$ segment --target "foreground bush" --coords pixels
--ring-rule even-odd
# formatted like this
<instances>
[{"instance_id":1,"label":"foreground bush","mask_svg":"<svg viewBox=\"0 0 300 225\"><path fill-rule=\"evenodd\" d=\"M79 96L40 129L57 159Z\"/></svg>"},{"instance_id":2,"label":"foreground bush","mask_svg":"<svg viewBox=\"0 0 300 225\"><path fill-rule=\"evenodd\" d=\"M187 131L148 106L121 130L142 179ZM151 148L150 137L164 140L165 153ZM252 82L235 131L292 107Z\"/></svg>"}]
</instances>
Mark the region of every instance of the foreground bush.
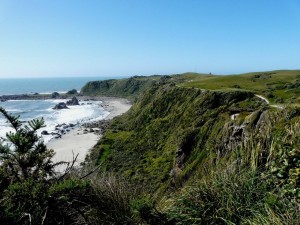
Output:
<instances>
[{"instance_id":1,"label":"foreground bush","mask_svg":"<svg viewBox=\"0 0 300 225\"><path fill-rule=\"evenodd\" d=\"M33 225L37 224L41 225L74 224L137 224L130 203L136 193L124 182L111 176L105 176L95 179L85 179L71 175L72 167L68 167L64 173L60 174L55 171L55 167L66 162L53 163L52 159L55 151L47 149L41 138L37 136L36 131L44 126L44 120L32 120L26 125L22 125L18 118L9 114L1 107L0 111L11 125L15 132L11 132L6 135L5 142L0 143L0 220L1 225L27 224Z\"/></svg>"}]
</instances>

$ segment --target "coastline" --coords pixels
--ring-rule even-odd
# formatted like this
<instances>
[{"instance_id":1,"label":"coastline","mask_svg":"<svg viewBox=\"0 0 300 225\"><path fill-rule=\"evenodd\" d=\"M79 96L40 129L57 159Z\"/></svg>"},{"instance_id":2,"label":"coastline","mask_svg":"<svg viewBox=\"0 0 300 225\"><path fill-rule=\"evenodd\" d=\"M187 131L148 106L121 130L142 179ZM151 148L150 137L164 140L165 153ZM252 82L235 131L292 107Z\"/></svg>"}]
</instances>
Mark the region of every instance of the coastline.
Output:
<instances>
[{"instance_id":1,"label":"coastline","mask_svg":"<svg viewBox=\"0 0 300 225\"><path fill-rule=\"evenodd\" d=\"M75 128L67 133L63 135L58 139L52 139L46 144L49 149L53 149L56 153L52 160L55 162L64 161L68 162L72 161L74 156L75 157L78 153L78 157L75 165L79 165L82 161L83 162L86 156L89 151L99 140L102 137L101 132L96 132L98 128L90 129L84 127L82 123L80 126ZM102 120L109 120L126 112L131 108L131 104L128 100L123 98L109 97L92 97L96 100L102 101L101 105L105 110L109 112L109 115ZM87 99L91 97L80 97L80 99Z\"/></svg>"}]
</instances>

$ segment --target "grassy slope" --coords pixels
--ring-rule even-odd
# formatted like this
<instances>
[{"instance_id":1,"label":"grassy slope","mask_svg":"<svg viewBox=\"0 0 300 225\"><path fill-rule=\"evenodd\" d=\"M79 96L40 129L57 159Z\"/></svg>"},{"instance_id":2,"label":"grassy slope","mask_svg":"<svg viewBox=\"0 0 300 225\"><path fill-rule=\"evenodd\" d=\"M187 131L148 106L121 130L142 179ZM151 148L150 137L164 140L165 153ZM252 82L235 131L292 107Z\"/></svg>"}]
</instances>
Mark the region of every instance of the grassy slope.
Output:
<instances>
[{"instance_id":1,"label":"grassy slope","mask_svg":"<svg viewBox=\"0 0 300 225\"><path fill-rule=\"evenodd\" d=\"M201 175L203 165L209 161L209 170L212 170L213 163L220 154L224 155L233 150L228 147L232 138L242 139L245 137L230 137L234 132L233 127L245 123L246 129L246 136L256 135L257 132L262 133L262 128L255 124L260 120L260 124L267 124L273 129L279 129L283 133L286 121L278 122L270 125L269 117L274 118L278 110L270 108L260 109L263 104L261 100L253 96L253 91L262 94L264 85L272 83L277 85L283 82L283 77L287 78L284 82L293 82L297 77L298 71L278 71L270 73L253 73L236 76L217 76L206 74L189 73L161 78L139 97L136 102L128 113L114 120L104 137L93 150L90 158L97 163L101 163L104 170L113 170L119 172L130 179L149 186L150 179L154 190L163 187L180 185L189 180L192 174L197 170ZM294 109L288 109L284 118L291 114L290 118L298 116L300 110ZM236 113L240 113L236 121L231 121L230 116ZM180 155L179 149L183 150L184 154L180 162ZM235 84L239 84L242 88L230 88ZM239 153L249 158L249 153ZM205 89L217 89L217 91L209 91ZM259 140L264 138L258 134ZM248 88L252 91L242 91ZM233 158L230 152L228 158ZM221 87L227 91L220 91ZM253 83L258 84L254 88ZM252 161L253 165L258 163Z\"/></svg>"},{"instance_id":2,"label":"grassy slope","mask_svg":"<svg viewBox=\"0 0 300 225\"><path fill-rule=\"evenodd\" d=\"M214 185L214 171L218 174L230 165L236 165L249 171L258 169L269 173L267 181L281 188L279 192L285 196L294 196L289 191L299 184L299 142L300 138L299 134L300 112L299 108L290 106L283 110L279 110L266 105L253 95L253 91L260 94L265 93L263 88L267 80L272 80L274 86L282 83L285 72L281 71L264 80L266 74L254 73L237 76L226 76L220 77L204 74L192 74L174 75L155 85L141 94L129 112L113 120L105 135L94 148L88 158L92 162L101 165L102 171L113 171L141 187L144 193L151 193L160 203L162 208L174 200L167 197L166 192L175 198L175 204L171 206L169 216L175 220L174 224L191 224L200 220L214 221L221 216L237 223L242 220L249 220L247 224L251 224L257 220L257 224L295 224L296 219L289 220L284 217L296 218L285 213L279 208L276 217L277 222L272 221L276 214L268 207L277 204L276 198L269 195L270 189L264 187L259 194L260 185L267 185L265 178L254 177L260 181L256 184L251 177L241 181L237 172L230 175L226 181L222 176L228 172L221 173L221 178ZM287 78L284 82L294 82L299 71L287 71ZM239 86L252 91L244 91L240 88L230 88L238 80ZM260 201L253 199L253 195L261 194ZM233 122L229 116L240 113ZM282 207L295 211L292 207L288 208L287 204L283 202ZM217 89L216 91L200 90L203 89ZM255 76L256 81L248 81ZM253 87L252 83L258 83L257 87ZM221 85L226 91L220 90ZM243 207L236 207L239 203ZM272 175L267 171L273 171ZM215 201L219 202L216 207Z\"/></svg>"},{"instance_id":3,"label":"grassy slope","mask_svg":"<svg viewBox=\"0 0 300 225\"><path fill-rule=\"evenodd\" d=\"M222 146L223 138L222 134L224 126L230 121L230 114L242 111L245 115L250 113L261 106L261 101L254 97L252 93L237 91L227 93L208 91L203 92L196 89L179 88L168 84L163 86L155 86L140 97L137 102L127 114L114 120L106 134L92 151L91 158L102 164L103 170L113 170L132 180L154 189L179 186L187 180L197 171L203 175L203 163L210 161L209 167L213 166L213 162ZM182 150L184 155L182 159L178 158L178 149ZM221 154L228 154L224 152Z\"/></svg>"},{"instance_id":4,"label":"grassy slope","mask_svg":"<svg viewBox=\"0 0 300 225\"><path fill-rule=\"evenodd\" d=\"M216 75L208 74L190 73L178 74L170 76L166 76L181 87L191 87L210 90L228 91L237 90L251 91L257 94L263 95L269 99L271 103L292 103L296 105L300 105L300 99L299 95L300 91L300 70L279 70L277 71L255 72L243 74L231 75ZM161 76L152 76L146 77L140 76L136 76L127 79L99 81L93 81L86 84L81 90L81 94L86 95L99 95L134 98L151 86L160 79Z\"/></svg>"},{"instance_id":5,"label":"grassy slope","mask_svg":"<svg viewBox=\"0 0 300 225\"><path fill-rule=\"evenodd\" d=\"M233 90L240 89L254 91L255 93L263 95L269 97L272 103L273 102L300 103L299 93L300 91L300 86L296 87L287 87L290 85L295 83L300 80L300 70L279 70L281 71L260 72L256 72L244 74L234 75L221 76L205 75L189 74L184 76L186 78L179 85L183 87L195 87L204 89L217 90Z\"/></svg>"},{"instance_id":6,"label":"grassy slope","mask_svg":"<svg viewBox=\"0 0 300 225\"><path fill-rule=\"evenodd\" d=\"M81 94L85 95L94 96L107 96L120 97L124 97L132 99L151 86L159 77L157 76L144 77L142 76L136 76L131 78L116 80L112 80L94 81L88 82L81 90Z\"/></svg>"}]
</instances>

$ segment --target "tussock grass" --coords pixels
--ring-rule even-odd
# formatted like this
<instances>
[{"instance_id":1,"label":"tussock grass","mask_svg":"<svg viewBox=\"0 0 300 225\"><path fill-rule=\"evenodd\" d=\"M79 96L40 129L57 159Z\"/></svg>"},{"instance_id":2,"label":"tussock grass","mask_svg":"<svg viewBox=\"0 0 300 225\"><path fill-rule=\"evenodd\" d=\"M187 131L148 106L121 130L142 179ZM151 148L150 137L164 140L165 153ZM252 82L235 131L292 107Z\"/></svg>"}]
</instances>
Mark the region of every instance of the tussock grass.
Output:
<instances>
[{"instance_id":1,"label":"tussock grass","mask_svg":"<svg viewBox=\"0 0 300 225\"><path fill-rule=\"evenodd\" d=\"M183 189L180 193L176 194L173 198L162 201L160 206L162 211L167 214L169 223L181 225L194 224L298 224L300 212L299 205L291 203L286 199L272 194L269 186L260 176L256 171L249 169L240 169L235 166L231 166L226 169L218 171L211 176L204 179L197 184Z\"/></svg>"},{"instance_id":2,"label":"tussock grass","mask_svg":"<svg viewBox=\"0 0 300 225\"><path fill-rule=\"evenodd\" d=\"M89 220L88 224L94 225L105 224L138 224L138 222L131 207L131 201L138 197L137 189L129 185L126 181L119 177L116 177L111 174L107 174L96 177L90 180L92 191L89 207L87 214Z\"/></svg>"},{"instance_id":3,"label":"tussock grass","mask_svg":"<svg viewBox=\"0 0 300 225\"><path fill-rule=\"evenodd\" d=\"M259 212L259 208L263 207L263 201L266 196L266 188L264 183L260 182L254 171L239 171L234 167L232 166L223 171L218 171L210 178L205 179L195 186L185 188L178 196L174 198L174 205L166 213L178 224L233 224L240 223L243 219L251 216Z\"/></svg>"}]
</instances>

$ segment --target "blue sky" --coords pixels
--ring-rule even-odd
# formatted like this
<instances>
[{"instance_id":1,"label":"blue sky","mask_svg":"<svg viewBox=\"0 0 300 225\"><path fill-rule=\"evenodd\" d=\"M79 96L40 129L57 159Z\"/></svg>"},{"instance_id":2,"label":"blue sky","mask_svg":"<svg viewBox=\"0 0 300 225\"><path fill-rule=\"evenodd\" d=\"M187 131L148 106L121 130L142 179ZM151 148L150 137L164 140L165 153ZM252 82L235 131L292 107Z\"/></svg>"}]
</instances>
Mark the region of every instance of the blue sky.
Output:
<instances>
[{"instance_id":1,"label":"blue sky","mask_svg":"<svg viewBox=\"0 0 300 225\"><path fill-rule=\"evenodd\" d=\"M59 76L106 76L166 74L181 73L186 71L220 74L225 74L282 69L300 69L300 0L251 0L246 1L238 0L25 0L0 0L0 77Z\"/></svg>"}]
</instances>

